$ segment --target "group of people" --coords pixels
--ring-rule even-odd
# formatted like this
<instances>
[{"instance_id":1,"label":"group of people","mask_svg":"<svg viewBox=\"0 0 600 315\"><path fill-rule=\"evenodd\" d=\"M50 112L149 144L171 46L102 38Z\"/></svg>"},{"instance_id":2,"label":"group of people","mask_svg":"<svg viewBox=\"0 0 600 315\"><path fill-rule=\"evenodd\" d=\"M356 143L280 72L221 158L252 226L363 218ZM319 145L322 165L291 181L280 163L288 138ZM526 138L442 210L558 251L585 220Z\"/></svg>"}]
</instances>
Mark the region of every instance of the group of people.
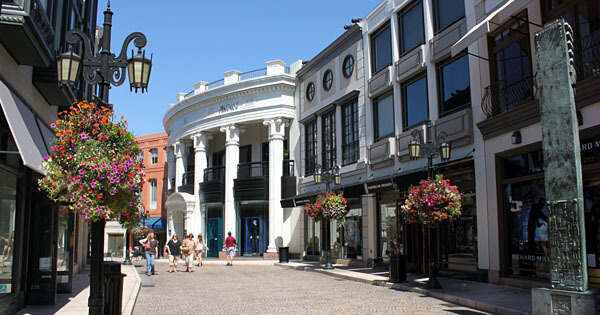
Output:
<instances>
[{"instance_id":1,"label":"group of people","mask_svg":"<svg viewBox=\"0 0 600 315\"><path fill-rule=\"evenodd\" d=\"M203 238L203 234L199 234L197 240L194 240L194 235L190 233L184 236L184 240L180 241L177 234L173 235L171 240L164 246L165 255L169 256L169 273L178 272L177 268L177 264L180 257L184 259L184 263L186 267L186 272L194 272L192 269L194 259L198 260L197 266L203 266L202 259L203 254L209 250ZM157 254L158 242L155 238L154 233L149 233L146 238L138 242L143 246L147 263L146 275L150 276L156 274L154 266L155 259ZM232 266L235 253L236 239L228 231L228 236L223 244L226 251L227 262L227 266Z\"/></svg>"}]
</instances>

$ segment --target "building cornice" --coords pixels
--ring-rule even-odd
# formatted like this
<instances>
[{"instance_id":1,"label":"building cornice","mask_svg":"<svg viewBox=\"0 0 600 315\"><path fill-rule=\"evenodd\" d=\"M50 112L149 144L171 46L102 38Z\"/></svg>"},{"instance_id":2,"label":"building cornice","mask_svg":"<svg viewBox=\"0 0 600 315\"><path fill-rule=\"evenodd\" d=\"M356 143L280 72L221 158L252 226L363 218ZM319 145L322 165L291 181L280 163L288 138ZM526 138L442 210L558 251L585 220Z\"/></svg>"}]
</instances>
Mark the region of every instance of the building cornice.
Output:
<instances>
[{"instance_id":1,"label":"building cornice","mask_svg":"<svg viewBox=\"0 0 600 315\"><path fill-rule=\"evenodd\" d=\"M227 101L241 98L256 95L277 91L288 92L293 93L295 90L295 83L282 81L278 80L275 84L268 84L236 91L231 93L224 94L210 98L205 98L196 102L186 102L187 99L183 101L179 104L171 108L165 115L163 119L163 125L166 131L170 130L170 125L187 114L205 107ZM193 100L195 98L189 98Z\"/></svg>"}]
</instances>

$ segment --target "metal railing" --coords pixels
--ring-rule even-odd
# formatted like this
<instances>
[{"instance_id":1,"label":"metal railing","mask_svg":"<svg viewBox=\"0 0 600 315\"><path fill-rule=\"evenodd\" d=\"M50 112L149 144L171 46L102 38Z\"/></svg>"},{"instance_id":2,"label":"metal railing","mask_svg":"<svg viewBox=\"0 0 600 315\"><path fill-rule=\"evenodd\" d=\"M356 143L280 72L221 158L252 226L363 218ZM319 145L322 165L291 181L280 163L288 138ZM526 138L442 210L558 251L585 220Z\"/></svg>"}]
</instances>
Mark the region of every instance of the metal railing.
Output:
<instances>
[{"instance_id":1,"label":"metal railing","mask_svg":"<svg viewBox=\"0 0 600 315\"><path fill-rule=\"evenodd\" d=\"M208 89L210 89L218 87L224 85L224 78L219 80L218 80L208 83L207 88Z\"/></svg>"},{"instance_id":2,"label":"metal railing","mask_svg":"<svg viewBox=\"0 0 600 315\"><path fill-rule=\"evenodd\" d=\"M261 68L263 69L259 69L246 72L240 74L240 78L239 79L240 81L268 75L267 74L267 68Z\"/></svg>"},{"instance_id":3,"label":"metal railing","mask_svg":"<svg viewBox=\"0 0 600 315\"><path fill-rule=\"evenodd\" d=\"M596 31L581 39L575 49L575 60L577 75L577 81L579 81L592 77L600 75L600 31Z\"/></svg>"},{"instance_id":4,"label":"metal railing","mask_svg":"<svg viewBox=\"0 0 600 315\"><path fill-rule=\"evenodd\" d=\"M237 178L239 179L255 177L261 177L268 176L269 172L268 171L268 161L255 162L238 163L238 171Z\"/></svg>"},{"instance_id":5,"label":"metal railing","mask_svg":"<svg viewBox=\"0 0 600 315\"><path fill-rule=\"evenodd\" d=\"M186 186L193 185L194 183L194 171L188 171L183 174L182 181L182 186Z\"/></svg>"},{"instance_id":6,"label":"metal railing","mask_svg":"<svg viewBox=\"0 0 600 315\"><path fill-rule=\"evenodd\" d=\"M518 71L504 78L493 83L489 86L485 88L485 92L481 104L483 112L487 115L488 118L511 110L533 99L533 82L531 72L531 68L523 68L522 71Z\"/></svg>"},{"instance_id":7,"label":"metal railing","mask_svg":"<svg viewBox=\"0 0 600 315\"><path fill-rule=\"evenodd\" d=\"M225 178L225 166L216 166L218 167L214 167L206 168L204 171L204 182L215 181L223 182Z\"/></svg>"},{"instance_id":8,"label":"metal railing","mask_svg":"<svg viewBox=\"0 0 600 315\"><path fill-rule=\"evenodd\" d=\"M283 162L283 171L282 176L290 177L292 176L296 176L294 175L295 169L294 164L294 160L288 160L284 159Z\"/></svg>"}]
</instances>

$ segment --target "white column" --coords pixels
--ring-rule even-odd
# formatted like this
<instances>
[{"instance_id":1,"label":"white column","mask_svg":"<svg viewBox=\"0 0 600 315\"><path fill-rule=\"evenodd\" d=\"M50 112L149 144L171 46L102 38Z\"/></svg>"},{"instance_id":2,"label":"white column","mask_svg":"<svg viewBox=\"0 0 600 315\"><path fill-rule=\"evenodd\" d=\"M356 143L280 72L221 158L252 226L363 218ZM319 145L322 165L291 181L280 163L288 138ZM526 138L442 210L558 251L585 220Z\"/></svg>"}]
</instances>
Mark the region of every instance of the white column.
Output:
<instances>
[{"instance_id":1,"label":"white column","mask_svg":"<svg viewBox=\"0 0 600 315\"><path fill-rule=\"evenodd\" d=\"M185 170L185 165L184 161L183 156L185 149L185 144L180 141L176 141L173 145L175 156L175 191L178 191L178 187L182 185L182 181Z\"/></svg>"},{"instance_id":2,"label":"white column","mask_svg":"<svg viewBox=\"0 0 600 315\"><path fill-rule=\"evenodd\" d=\"M168 174L168 181L167 185L169 190L175 191L175 187L174 187L172 179L175 177L175 161L174 150L173 146L171 146L167 148L167 154Z\"/></svg>"},{"instance_id":3,"label":"white column","mask_svg":"<svg viewBox=\"0 0 600 315\"><path fill-rule=\"evenodd\" d=\"M167 223L167 231L168 233L167 238L169 241L172 237L172 235L176 233L173 220L173 214L172 212L168 212Z\"/></svg>"},{"instance_id":4,"label":"white column","mask_svg":"<svg viewBox=\"0 0 600 315\"><path fill-rule=\"evenodd\" d=\"M202 230L202 215L200 205L199 184L203 181L203 177L204 171L207 167L206 150L207 138L206 134L199 133L192 136L191 137L193 141L194 149L194 166L195 164L194 171L195 169L193 191L195 199L195 210L194 208L195 224L194 222L196 234Z\"/></svg>"},{"instance_id":5,"label":"white column","mask_svg":"<svg viewBox=\"0 0 600 315\"><path fill-rule=\"evenodd\" d=\"M267 120L262 123L268 127L269 145L269 234L269 241L268 252L277 252L277 246L282 246L283 244L276 244L276 239L283 241L282 235L283 215L283 211L280 203L281 197L281 182L283 163L283 142L285 135L285 129L287 122L280 118Z\"/></svg>"},{"instance_id":6,"label":"white column","mask_svg":"<svg viewBox=\"0 0 600 315\"><path fill-rule=\"evenodd\" d=\"M234 192L234 179L237 178L237 167L239 163L239 139L240 129L236 126L232 124L232 125L221 127L220 131L225 133L226 160L225 169L225 184L224 225L225 229L224 234L225 237L230 230L233 236L237 238L236 233L236 218Z\"/></svg>"},{"instance_id":7,"label":"white column","mask_svg":"<svg viewBox=\"0 0 600 315\"><path fill-rule=\"evenodd\" d=\"M343 129L342 118L343 120L342 113L342 106L338 104L335 107L335 138L334 138L336 150L336 158L335 165L343 165L342 146L342 138L343 132L342 127Z\"/></svg>"}]
</instances>

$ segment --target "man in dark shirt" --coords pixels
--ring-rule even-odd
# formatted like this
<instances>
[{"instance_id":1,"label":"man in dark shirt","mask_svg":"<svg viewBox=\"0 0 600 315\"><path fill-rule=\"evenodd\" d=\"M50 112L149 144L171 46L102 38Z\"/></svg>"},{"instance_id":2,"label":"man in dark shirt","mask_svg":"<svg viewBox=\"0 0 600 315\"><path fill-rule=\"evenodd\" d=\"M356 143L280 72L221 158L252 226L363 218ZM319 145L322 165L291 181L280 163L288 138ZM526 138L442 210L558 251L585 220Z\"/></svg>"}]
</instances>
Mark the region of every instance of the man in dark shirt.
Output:
<instances>
[{"instance_id":1,"label":"man in dark shirt","mask_svg":"<svg viewBox=\"0 0 600 315\"><path fill-rule=\"evenodd\" d=\"M232 266L233 260L233 258L235 254L235 247L237 243L235 238L231 235L231 231L228 232L228 236L226 239L224 244L226 251L227 266Z\"/></svg>"},{"instance_id":2,"label":"man in dark shirt","mask_svg":"<svg viewBox=\"0 0 600 315\"><path fill-rule=\"evenodd\" d=\"M169 256L169 273L178 272L177 268L177 264L178 260L181 255L181 243L178 239L178 235L174 234L171 240L166 244L165 248Z\"/></svg>"}]
</instances>

